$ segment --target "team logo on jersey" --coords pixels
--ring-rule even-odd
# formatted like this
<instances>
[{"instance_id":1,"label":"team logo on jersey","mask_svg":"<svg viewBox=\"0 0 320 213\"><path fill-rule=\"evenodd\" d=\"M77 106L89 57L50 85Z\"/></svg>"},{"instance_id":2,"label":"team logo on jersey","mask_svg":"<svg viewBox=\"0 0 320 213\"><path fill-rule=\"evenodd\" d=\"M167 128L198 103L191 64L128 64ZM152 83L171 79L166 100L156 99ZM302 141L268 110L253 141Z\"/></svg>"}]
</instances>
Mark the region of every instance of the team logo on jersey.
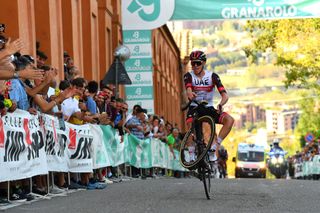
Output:
<instances>
[{"instance_id":1,"label":"team logo on jersey","mask_svg":"<svg viewBox=\"0 0 320 213\"><path fill-rule=\"evenodd\" d=\"M200 79L202 80L196 79L194 79L194 84L198 86L209 86L209 78L204 78L206 79Z\"/></svg>"}]
</instances>

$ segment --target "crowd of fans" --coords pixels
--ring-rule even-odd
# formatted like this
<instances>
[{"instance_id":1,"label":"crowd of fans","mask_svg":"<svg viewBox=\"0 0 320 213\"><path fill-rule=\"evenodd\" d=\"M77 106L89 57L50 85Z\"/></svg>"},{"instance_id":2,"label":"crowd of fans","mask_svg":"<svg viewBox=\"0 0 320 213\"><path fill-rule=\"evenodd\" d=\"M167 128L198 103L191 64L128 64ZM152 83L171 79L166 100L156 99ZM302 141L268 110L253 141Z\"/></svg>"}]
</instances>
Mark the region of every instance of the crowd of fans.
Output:
<instances>
[{"instance_id":1,"label":"crowd of fans","mask_svg":"<svg viewBox=\"0 0 320 213\"><path fill-rule=\"evenodd\" d=\"M298 164L302 165L304 161L305 162L312 162L315 157L315 156L320 155L320 143L316 141L314 141L309 143L304 146L301 152L297 151L295 155L291 156L288 157L288 169L289 175L291 178L295 178L295 173L296 165ZM311 179L319 179L320 175L320 174L308 174L308 176L304 177L300 177L298 178Z\"/></svg>"},{"instance_id":2,"label":"crowd of fans","mask_svg":"<svg viewBox=\"0 0 320 213\"><path fill-rule=\"evenodd\" d=\"M126 133L135 135L138 139L152 138L156 138L160 141L168 144L172 153L174 148L178 146L181 134L176 124L172 124L163 117L158 115L148 115L148 112L139 105L133 107L132 113L128 113L128 105L123 98L115 97L114 92L115 89L113 85L106 85L101 82L92 81L88 81L81 76L79 70L75 65L71 56L66 52L64 52L64 79L59 82L57 78L58 70L54 67L47 64L48 57L41 49L40 43L37 42L36 59L29 55L23 55L19 53L25 44L19 39L13 41L5 36L4 31L0 31L0 106L1 116L5 116L8 113L13 113L17 109L28 111L31 115L40 112L56 116L60 119L60 129L65 130L64 121L77 125L88 123L103 125L110 125L117 130L123 143L123 135ZM71 182L68 181L67 174L63 173L54 173L54 182L50 190L51 193L58 193L63 192L67 189L76 189L80 188L95 189L99 189L104 188L106 183L111 183L112 177L116 175L114 169L110 168L97 169L92 173L71 174ZM11 181L11 200L29 200L33 199L30 194L30 185L29 180ZM43 195L48 193L47 188L46 176L37 176L33 178L32 188L32 192ZM0 183L0 197L6 197L7 183ZM136 168L133 168L133 175L137 178L141 172ZM142 172L145 178L146 172ZM150 172L148 174L155 175Z\"/></svg>"}]
</instances>

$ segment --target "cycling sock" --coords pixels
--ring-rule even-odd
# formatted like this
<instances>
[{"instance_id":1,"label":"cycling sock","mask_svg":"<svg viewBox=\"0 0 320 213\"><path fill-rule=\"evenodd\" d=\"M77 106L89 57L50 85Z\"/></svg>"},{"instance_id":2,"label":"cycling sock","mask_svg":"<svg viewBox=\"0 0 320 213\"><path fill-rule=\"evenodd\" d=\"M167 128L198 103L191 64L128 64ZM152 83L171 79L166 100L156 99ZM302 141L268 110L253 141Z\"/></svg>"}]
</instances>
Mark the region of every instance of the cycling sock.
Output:
<instances>
[{"instance_id":1,"label":"cycling sock","mask_svg":"<svg viewBox=\"0 0 320 213\"><path fill-rule=\"evenodd\" d=\"M219 137L217 137L217 142L217 143L215 143L213 143L211 147L211 151L218 149L217 148L217 144L218 143L220 145L221 145L221 144L223 140L224 139L222 139Z\"/></svg>"},{"instance_id":2,"label":"cycling sock","mask_svg":"<svg viewBox=\"0 0 320 213\"><path fill-rule=\"evenodd\" d=\"M211 147L211 151L218 149L217 148L217 144L215 143L213 143Z\"/></svg>"},{"instance_id":3,"label":"cycling sock","mask_svg":"<svg viewBox=\"0 0 320 213\"><path fill-rule=\"evenodd\" d=\"M219 137L217 137L217 142L220 146L221 144L223 140L224 139L222 139Z\"/></svg>"}]
</instances>

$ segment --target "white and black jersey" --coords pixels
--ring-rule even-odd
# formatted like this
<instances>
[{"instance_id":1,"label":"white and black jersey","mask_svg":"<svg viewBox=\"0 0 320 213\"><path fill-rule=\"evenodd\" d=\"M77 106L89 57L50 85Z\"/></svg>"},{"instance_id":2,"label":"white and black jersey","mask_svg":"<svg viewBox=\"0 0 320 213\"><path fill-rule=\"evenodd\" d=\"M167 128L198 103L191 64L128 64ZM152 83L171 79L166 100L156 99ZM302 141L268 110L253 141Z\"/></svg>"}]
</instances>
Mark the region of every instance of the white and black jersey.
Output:
<instances>
[{"instance_id":1,"label":"white and black jersey","mask_svg":"<svg viewBox=\"0 0 320 213\"><path fill-rule=\"evenodd\" d=\"M195 75L193 71L188 72L184 75L184 79L185 87L187 88L191 87L193 92L197 95L196 100L198 101L202 101L204 100L208 102L208 106L213 106L213 99L215 88L214 90L215 86L219 92L220 93L226 92L226 91L220 80L219 76L215 73L204 70L205 74L201 79ZM193 102L191 105L195 105Z\"/></svg>"}]
</instances>

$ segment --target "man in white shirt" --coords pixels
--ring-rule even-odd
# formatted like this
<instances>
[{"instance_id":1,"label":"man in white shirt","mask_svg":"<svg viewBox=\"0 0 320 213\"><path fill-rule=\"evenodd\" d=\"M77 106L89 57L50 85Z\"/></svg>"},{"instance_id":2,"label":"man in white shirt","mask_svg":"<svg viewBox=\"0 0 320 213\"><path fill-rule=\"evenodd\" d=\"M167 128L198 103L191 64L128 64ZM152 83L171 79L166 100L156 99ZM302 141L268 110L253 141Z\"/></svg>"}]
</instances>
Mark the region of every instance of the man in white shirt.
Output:
<instances>
[{"instance_id":1,"label":"man in white shirt","mask_svg":"<svg viewBox=\"0 0 320 213\"><path fill-rule=\"evenodd\" d=\"M74 96L67 99L62 102L61 107L62 112L65 117L65 120L68 122L72 115L73 116L79 118L77 119L82 119L82 115L81 111L79 107L79 101L74 97L79 96L81 97L83 95L85 80L82 78L76 78L71 82L71 86L73 90L74 88Z\"/></svg>"}]
</instances>

